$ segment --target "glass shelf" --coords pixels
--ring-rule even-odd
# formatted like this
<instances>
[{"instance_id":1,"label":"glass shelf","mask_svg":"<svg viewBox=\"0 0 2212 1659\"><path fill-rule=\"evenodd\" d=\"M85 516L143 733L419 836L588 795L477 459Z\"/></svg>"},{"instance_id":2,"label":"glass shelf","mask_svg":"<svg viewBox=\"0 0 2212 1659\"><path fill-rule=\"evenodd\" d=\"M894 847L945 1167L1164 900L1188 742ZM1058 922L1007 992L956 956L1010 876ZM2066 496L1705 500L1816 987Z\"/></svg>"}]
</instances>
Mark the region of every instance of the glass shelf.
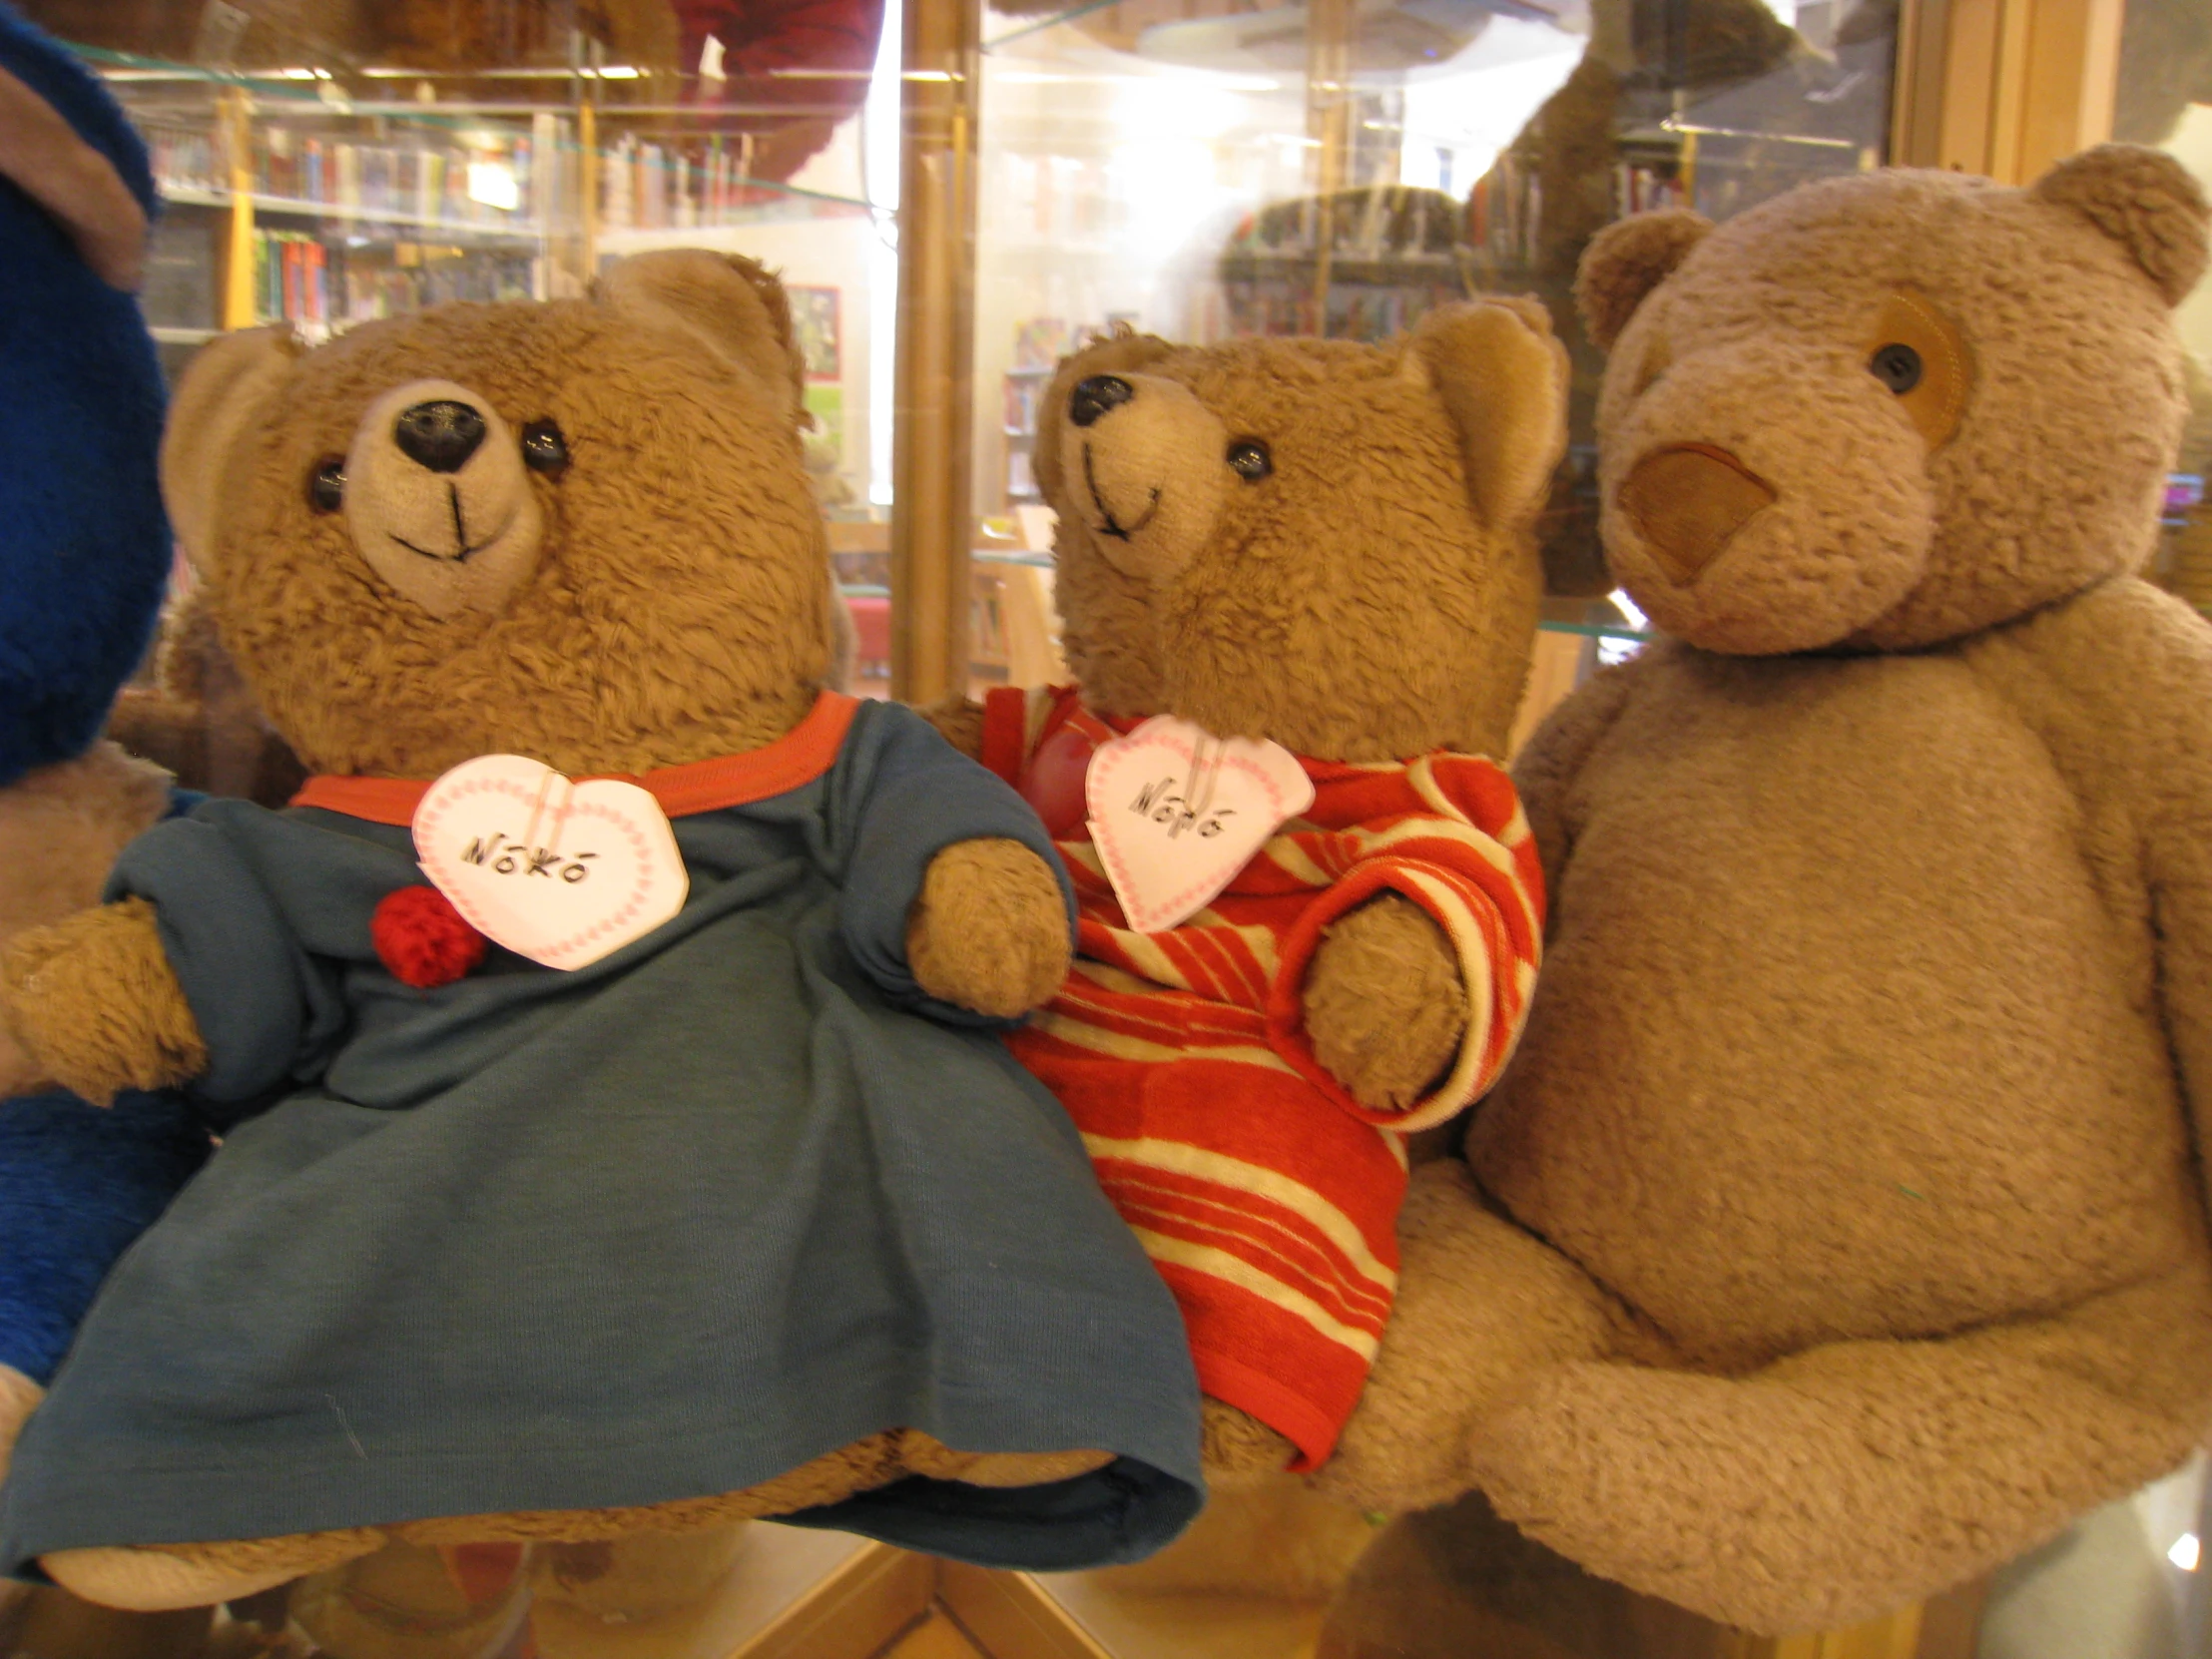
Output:
<instances>
[{"instance_id":1,"label":"glass shelf","mask_svg":"<svg viewBox=\"0 0 2212 1659\"><path fill-rule=\"evenodd\" d=\"M987 54L1000 50L1012 43L1117 4L1120 0L1085 0L1080 4L1049 16L1023 21L984 41L981 50Z\"/></svg>"}]
</instances>

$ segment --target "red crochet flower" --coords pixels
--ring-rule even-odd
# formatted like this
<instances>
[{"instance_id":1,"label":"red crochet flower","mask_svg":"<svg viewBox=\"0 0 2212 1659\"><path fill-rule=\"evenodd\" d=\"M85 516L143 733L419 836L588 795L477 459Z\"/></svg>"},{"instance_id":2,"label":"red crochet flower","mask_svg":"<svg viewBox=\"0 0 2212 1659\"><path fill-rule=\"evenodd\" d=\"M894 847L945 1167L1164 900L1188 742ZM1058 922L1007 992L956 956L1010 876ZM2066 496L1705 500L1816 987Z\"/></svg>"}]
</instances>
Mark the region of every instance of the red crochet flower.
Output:
<instances>
[{"instance_id":1,"label":"red crochet flower","mask_svg":"<svg viewBox=\"0 0 2212 1659\"><path fill-rule=\"evenodd\" d=\"M377 906L371 919L371 936L378 958L394 977L411 987L433 989L464 977L483 959L487 939L466 921L442 892L428 885L411 885L391 891Z\"/></svg>"}]
</instances>

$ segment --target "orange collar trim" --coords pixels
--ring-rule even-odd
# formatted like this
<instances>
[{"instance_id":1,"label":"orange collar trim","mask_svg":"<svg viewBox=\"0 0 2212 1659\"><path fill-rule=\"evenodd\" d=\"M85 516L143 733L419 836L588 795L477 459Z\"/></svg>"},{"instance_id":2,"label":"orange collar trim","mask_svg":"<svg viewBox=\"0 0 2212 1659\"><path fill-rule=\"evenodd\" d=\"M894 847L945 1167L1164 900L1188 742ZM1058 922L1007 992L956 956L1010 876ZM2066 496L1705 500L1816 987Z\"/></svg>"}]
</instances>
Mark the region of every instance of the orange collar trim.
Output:
<instances>
[{"instance_id":1,"label":"orange collar trim","mask_svg":"<svg viewBox=\"0 0 2212 1659\"><path fill-rule=\"evenodd\" d=\"M749 804L789 792L826 774L834 762L861 701L845 694L824 691L805 720L785 736L760 750L653 771L640 776L602 775L645 788L672 819ZM323 810L387 826L408 827L431 781L320 775L310 778L289 805Z\"/></svg>"}]
</instances>

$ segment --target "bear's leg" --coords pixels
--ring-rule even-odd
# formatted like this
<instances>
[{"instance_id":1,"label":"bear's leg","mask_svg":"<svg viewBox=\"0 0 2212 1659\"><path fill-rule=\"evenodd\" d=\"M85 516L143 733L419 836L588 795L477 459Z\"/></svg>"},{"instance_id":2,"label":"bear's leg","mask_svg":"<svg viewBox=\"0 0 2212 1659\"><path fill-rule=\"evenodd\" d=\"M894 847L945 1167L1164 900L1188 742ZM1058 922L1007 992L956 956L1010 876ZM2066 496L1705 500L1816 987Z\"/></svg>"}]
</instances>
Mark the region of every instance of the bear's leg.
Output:
<instances>
[{"instance_id":1,"label":"bear's leg","mask_svg":"<svg viewBox=\"0 0 2212 1659\"><path fill-rule=\"evenodd\" d=\"M336 1566L381 1547L384 1538L376 1529L364 1528L208 1545L134 1548L91 1548L48 1552L39 1563L54 1581L86 1601L131 1611L158 1612L242 1599L303 1575Z\"/></svg>"},{"instance_id":2,"label":"bear's leg","mask_svg":"<svg viewBox=\"0 0 2212 1659\"><path fill-rule=\"evenodd\" d=\"M1448 1158L1415 1169L1398 1222L1401 1261L1397 1294L1375 1367L1336 1451L1314 1478L1326 1494L1360 1508L1395 1512L1450 1502L1475 1484L1469 1458L1477 1424L1538 1373L1565 1362L1599 1359L1620 1352L1630 1324L1618 1306L1571 1262L1487 1207L1464 1163Z\"/></svg>"},{"instance_id":3,"label":"bear's leg","mask_svg":"<svg viewBox=\"0 0 2212 1659\"><path fill-rule=\"evenodd\" d=\"M1218 1490L1224 1486L1263 1482L1285 1470L1297 1455L1297 1447L1285 1436L1242 1409L1207 1395L1201 1402L1202 1466L1210 1488Z\"/></svg>"},{"instance_id":4,"label":"bear's leg","mask_svg":"<svg viewBox=\"0 0 2212 1659\"><path fill-rule=\"evenodd\" d=\"M917 1472L979 1485L1008 1486L1065 1479L1111 1461L1111 1453L1096 1451L979 1454L954 1451L918 1429L895 1429L866 1436L763 1483L745 1489L645 1506L436 1517L393 1525L236 1541L55 1551L39 1558L55 1581L89 1601L134 1611L160 1611L242 1598L292 1578L328 1569L382 1547L387 1537L430 1547L513 1541L591 1542L617 1540L639 1533L682 1533L824 1505Z\"/></svg>"},{"instance_id":5,"label":"bear's leg","mask_svg":"<svg viewBox=\"0 0 2212 1659\"><path fill-rule=\"evenodd\" d=\"M1474 1446L1473 1474L1500 1514L1591 1570L1752 1632L1776 1634L1850 1624L1882 1614L2007 1560L2056 1531L2069 1518L2178 1464L2202 1436L2212 1382L2187 1364L2212 1344L2212 1285L2200 1263L2045 1319L1990 1327L1945 1340L1845 1342L1816 1348L1738 1380L1607 1364L1576 1364L1550 1373L1489 1424Z\"/></svg>"}]
</instances>

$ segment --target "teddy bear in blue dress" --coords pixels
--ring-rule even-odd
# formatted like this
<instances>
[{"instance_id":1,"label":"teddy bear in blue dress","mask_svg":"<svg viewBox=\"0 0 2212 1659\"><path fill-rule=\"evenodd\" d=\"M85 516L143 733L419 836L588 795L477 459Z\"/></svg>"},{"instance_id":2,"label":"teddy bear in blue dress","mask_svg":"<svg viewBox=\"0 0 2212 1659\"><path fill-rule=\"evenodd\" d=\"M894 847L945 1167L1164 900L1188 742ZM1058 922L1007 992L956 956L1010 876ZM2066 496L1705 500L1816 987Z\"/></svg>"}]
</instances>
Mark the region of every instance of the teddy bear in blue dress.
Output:
<instances>
[{"instance_id":1,"label":"teddy bear in blue dress","mask_svg":"<svg viewBox=\"0 0 2212 1659\"><path fill-rule=\"evenodd\" d=\"M802 369L781 284L751 262L685 250L620 263L582 300L449 306L356 328L309 352L281 329L230 335L206 349L181 382L162 464L170 509L226 642L276 729L314 774L288 812L212 800L128 847L101 908L16 940L0 965L9 1010L46 1069L96 1100L126 1086L178 1085L224 1145L107 1280L0 1492L0 1561L113 1605L147 1608L223 1600L400 1542L593 1541L758 1515L797 1516L994 1565L1055 1569L1134 1557L1171 1538L1199 1502L1197 1385L1173 1301L1098 1187L1074 1125L992 1034L1055 991L1070 959L1069 882L1031 810L906 710L830 690L838 603L800 452Z\"/></svg>"}]
</instances>

